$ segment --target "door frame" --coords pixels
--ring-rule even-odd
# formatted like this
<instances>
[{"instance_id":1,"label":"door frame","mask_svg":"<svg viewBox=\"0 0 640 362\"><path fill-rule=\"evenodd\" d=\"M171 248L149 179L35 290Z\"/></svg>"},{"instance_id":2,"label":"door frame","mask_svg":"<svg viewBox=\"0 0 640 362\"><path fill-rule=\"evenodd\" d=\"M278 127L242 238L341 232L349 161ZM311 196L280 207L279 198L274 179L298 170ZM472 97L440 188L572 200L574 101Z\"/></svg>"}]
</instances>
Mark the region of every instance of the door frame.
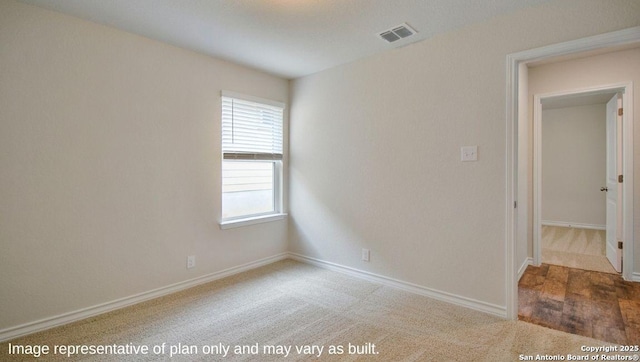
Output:
<instances>
[{"instance_id":1,"label":"door frame","mask_svg":"<svg viewBox=\"0 0 640 362\"><path fill-rule=\"evenodd\" d=\"M518 218L528 218L526 208L517 207L517 196L522 190L518 189L518 180L530 177L527 173L526 168L518 169L519 161L527 156L518 152L519 146L518 142L519 132L528 132L526 129L522 130L518 128L519 114L527 114L519 111L520 85L527 82L527 64L536 61L585 52L604 50L623 46L640 44L640 26L626 29L516 53L508 54L506 58L506 99L505 186L505 282L506 305L505 316L516 321L518 310L518 272L524 260L519 260L518 254L519 242L524 242L526 247L527 240L518 240ZM624 160L625 179L624 192L627 197L632 197L633 175L633 160L631 155ZM633 241L633 219L626 223L625 236L628 240ZM633 137L632 122L627 122L625 132L626 137ZM632 103L627 102L627 119L632 119ZM634 242L627 242L627 253L632 254ZM623 277L632 278L627 270L623 270ZM622 142L629 143L633 140L626 139ZM632 207L627 213L633 213ZM626 264L630 266L629 259Z\"/></svg>"},{"instance_id":2,"label":"door frame","mask_svg":"<svg viewBox=\"0 0 640 362\"><path fill-rule=\"evenodd\" d=\"M542 199L542 101L548 99L563 97L568 97L609 93L622 93L623 101L622 99L623 107L626 108L627 102L632 102L632 98L633 86L632 82L619 83L553 92L542 94L534 94L533 113L533 265L540 266L542 257L541 250L541 235L542 219L541 215ZM624 183L623 181L622 194L622 202L623 206L622 221L622 240L627 240L624 233L626 224L628 220L632 220L633 215L626 215L625 210L628 212L633 210L633 201L632 194L630 199L626 197ZM623 142L623 162L626 157L633 157L633 135L631 135L631 142ZM623 247L623 259L633 261L633 255L628 256ZM623 113L623 125L622 134L624 139L625 132L628 128L624 127L625 121ZM631 265L626 274L631 275L633 265ZM630 123L632 128L632 117L627 117ZM623 166L623 173L628 169Z\"/></svg>"}]
</instances>

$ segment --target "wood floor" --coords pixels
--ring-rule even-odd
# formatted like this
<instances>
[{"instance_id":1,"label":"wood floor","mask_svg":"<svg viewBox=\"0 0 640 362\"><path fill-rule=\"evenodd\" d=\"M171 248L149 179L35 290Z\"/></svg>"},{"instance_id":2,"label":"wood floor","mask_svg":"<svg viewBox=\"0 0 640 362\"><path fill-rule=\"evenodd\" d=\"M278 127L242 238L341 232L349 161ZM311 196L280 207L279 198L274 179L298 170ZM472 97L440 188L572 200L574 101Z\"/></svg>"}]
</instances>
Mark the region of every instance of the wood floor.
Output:
<instances>
[{"instance_id":1,"label":"wood floor","mask_svg":"<svg viewBox=\"0 0 640 362\"><path fill-rule=\"evenodd\" d=\"M519 283L519 319L528 322L554 329L618 344L640 345L640 283L626 282L619 275L590 271L554 265L543 264L539 267L528 266Z\"/></svg>"}]
</instances>

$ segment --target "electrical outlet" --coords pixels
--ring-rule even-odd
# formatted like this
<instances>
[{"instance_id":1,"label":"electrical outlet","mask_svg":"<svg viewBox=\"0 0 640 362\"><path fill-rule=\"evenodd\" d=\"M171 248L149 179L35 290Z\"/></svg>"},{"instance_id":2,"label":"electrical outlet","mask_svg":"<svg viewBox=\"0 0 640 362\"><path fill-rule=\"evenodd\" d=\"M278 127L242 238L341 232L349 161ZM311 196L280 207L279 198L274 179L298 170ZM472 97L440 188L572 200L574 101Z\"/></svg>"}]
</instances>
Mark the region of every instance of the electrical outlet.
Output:
<instances>
[{"instance_id":1,"label":"electrical outlet","mask_svg":"<svg viewBox=\"0 0 640 362\"><path fill-rule=\"evenodd\" d=\"M370 250L368 249L364 249L363 247L362 252L362 260L368 262L370 261Z\"/></svg>"},{"instance_id":2,"label":"electrical outlet","mask_svg":"<svg viewBox=\"0 0 640 362\"><path fill-rule=\"evenodd\" d=\"M461 161L477 161L478 159L478 147L476 146L463 146L465 147L461 147Z\"/></svg>"},{"instance_id":3,"label":"electrical outlet","mask_svg":"<svg viewBox=\"0 0 640 362\"><path fill-rule=\"evenodd\" d=\"M195 256L188 256L187 259L187 269L190 269L195 267Z\"/></svg>"}]
</instances>

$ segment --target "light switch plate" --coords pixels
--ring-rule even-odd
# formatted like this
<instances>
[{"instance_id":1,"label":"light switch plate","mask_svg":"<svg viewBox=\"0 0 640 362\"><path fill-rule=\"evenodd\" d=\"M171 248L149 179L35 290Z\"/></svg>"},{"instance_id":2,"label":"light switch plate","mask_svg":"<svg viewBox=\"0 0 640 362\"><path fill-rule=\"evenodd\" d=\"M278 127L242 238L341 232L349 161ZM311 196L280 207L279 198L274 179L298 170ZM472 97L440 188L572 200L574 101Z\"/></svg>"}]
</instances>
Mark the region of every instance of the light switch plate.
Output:
<instances>
[{"instance_id":1,"label":"light switch plate","mask_svg":"<svg viewBox=\"0 0 640 362\"><path fill-rule=\"evenodd\" d=\"M478 159L478 147L476 146L465 146L461 147L461 161L466 161L464 162L473 161L477 161Z\"/></svg>"},{"instance_id":2,"label":"light switch plate","mask_svg":"<svg viewBox=\"0 0 640 362\"><path fill-rule=\"evenodd\" d=\"M366 262L369 262L370 260L370 250L368 249L363 248L362 251L362 260Z\"/></svg>"}]
</instances>

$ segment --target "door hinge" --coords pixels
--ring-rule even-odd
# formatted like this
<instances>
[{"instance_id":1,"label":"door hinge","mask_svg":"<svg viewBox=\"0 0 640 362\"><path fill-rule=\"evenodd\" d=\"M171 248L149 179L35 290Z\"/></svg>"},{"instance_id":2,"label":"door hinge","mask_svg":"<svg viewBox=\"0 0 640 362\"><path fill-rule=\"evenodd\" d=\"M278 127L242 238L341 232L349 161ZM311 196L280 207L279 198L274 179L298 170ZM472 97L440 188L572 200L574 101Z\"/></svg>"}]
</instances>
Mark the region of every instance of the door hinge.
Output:
<instances>
[{"instance_id":1,"label":"door hinge","mask_svg":"<svg viewBox=\"0 0 640 362\"><path fill-rule=\"evenodd\" d=\"M619 183L623 183L623 175L619 175L618 177L618 181Z\"/></svg>"},{"instance_id":2,"label":"door hinge","mask_svg":"<svg viewBox=\"0 0 640 362\"><path fill-rule=\"evenodd\" d=\"M514 201L514 208L517 208L517 201Z\"/></svg>"},{"instance_id":3,"label":"door hinge","mask_svg":"<svg viewBox=\"0 0 640 362\"><path fill-rule=\"evenodd\" d=\"M623 243L622 241L618 241L618 249L623 249Z\"/></svg>"},{"instance_id":4,"label":"door hinge","mask_svg":"<svg viewBox=\"0 0 640 362\"><path fill-rule=\"evenodd\" d=\"M618 111L618 116L623 116L623 108L619 108Z\"/></svg>"}]
</instances>

